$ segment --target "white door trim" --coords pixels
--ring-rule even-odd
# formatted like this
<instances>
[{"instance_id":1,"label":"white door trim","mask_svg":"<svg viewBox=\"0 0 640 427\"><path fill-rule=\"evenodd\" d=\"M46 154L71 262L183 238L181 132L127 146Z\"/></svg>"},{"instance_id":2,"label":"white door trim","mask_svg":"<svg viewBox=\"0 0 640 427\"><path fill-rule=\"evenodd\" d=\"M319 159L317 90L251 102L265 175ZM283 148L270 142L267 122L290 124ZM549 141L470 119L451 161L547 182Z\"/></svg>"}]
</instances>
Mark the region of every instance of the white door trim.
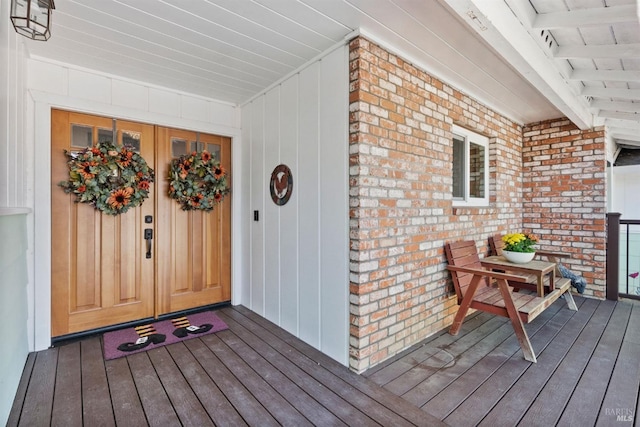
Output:
<instances>
[{"instance_id":1,"label":"white door trim","mask_svg":"<svg viewBox=\"0 0 640 427\"><path fill-rule=\"evenodd\" d=\"M33 233L29 238L29 247L33 248L33 270L30 275L34 279L28 290L29 311L28 316L29 343L30 351L38 351L51 347L51 173L51 109L55 108L158 125L232 137L232 163L234 188L240 189L242 185L242 149L240 128L169 116L118 106L106 104L33 90L29 90L33 108L27 108L28 112L33 110L33 115L26 118L27 129L34 129L31 144L34 161L33 181L34 185L34 216ZM244 275L241 269L241 245L232 244L231 253L232 273L231 282L232 305L243 303L239 299ZM241 217L241 198L239 192L232 199L231 230L233 242L242 242L243 228ZM26 140L31 137L27 133Z\"/></svg>"}]
</instances>

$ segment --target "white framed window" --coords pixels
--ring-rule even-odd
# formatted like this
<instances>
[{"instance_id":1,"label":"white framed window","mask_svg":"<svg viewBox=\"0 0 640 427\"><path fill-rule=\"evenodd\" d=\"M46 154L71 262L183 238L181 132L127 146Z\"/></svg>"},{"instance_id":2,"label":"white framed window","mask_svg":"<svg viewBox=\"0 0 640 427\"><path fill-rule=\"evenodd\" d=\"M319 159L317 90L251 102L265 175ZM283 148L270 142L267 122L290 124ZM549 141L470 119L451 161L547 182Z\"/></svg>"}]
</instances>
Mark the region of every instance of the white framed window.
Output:
<instances>
[{"instance_id":1,"label":"white framed window","mask_svg":"<svg viewBox=\"0 0 640 427\"><path fill-rule=\"evenodd\" d=\"M464 128L454 125L453 130L453 206L488 206L489 202L489 142L488 138Z\"/></svg>"}]
</instances>

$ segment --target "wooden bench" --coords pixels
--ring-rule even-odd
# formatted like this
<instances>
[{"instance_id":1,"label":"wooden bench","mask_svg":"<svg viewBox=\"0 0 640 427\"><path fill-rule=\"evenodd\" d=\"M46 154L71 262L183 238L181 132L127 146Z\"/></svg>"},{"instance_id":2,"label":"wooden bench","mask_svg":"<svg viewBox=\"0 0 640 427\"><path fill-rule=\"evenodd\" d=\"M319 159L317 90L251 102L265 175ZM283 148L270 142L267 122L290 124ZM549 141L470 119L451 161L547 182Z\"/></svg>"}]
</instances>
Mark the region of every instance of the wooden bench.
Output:
<instances>
[{"instance_id":1,"label":"wooden bench","mask_svg":"<svg viewBox=\"0 0 640 427\"><path fill-rule=\"evenodd\" d=\"M502 251L504 247L504 243L501 235L497 234L489 237L490 255L502 255ZM541 256L547 259L551 262L559 263L561 259L566 258L570 258L570 255L565 253L552 251L540 250L536 249L536 256ZM558 270L556 274L560 275Z\"/></svg>"},{"instance_id":2,"label":"wooden bench","mask_svg":"<svg viewBox=\"0 0 640 427\"><path fill-rule=\"evenodd\" d=\"M542 250L536 249L536 258L543 258L556 264L555 271L556 280L563 277L560 271L559 266L561 259L570 258L569 254L558 252ZM504 245L501 235L497 234L489 237L489 247L490 251L489 256L494 255L501 256ZM516 289L521 288L532 290L537 289L537 281L535 276L517 273L517 274L525 276L528 278L527 283L523 285L516 283L510 283L508 284ZM576 306L571 293L571 288L570 286L566 296L567 302L572 310L577 310ZM547 286L544 288L548 290Z\"/></svg>"},{"instance_id":3,"label":"wooden bench","mask_svg":"<svg viewBox=\"0 0 640 427\"><path fill-rule=\"evenodd\" d=\"M555 281L555 289L543 297L539 297L536 293L525 290L514 293L509 284L526 285L529 278L513 274L501 273L484 269L481 264L476 245L474 241L460 241L444 245L448 264L447 268L451 273L458 300L459 307L449 333L456 336L470 308L479 310L509 318L521 347L526 360L536 363L536 357L525 329L524 324L532 321L563 294L570 291L571 284L569 279L560 278Z\"/></svg>"}]
</instances>

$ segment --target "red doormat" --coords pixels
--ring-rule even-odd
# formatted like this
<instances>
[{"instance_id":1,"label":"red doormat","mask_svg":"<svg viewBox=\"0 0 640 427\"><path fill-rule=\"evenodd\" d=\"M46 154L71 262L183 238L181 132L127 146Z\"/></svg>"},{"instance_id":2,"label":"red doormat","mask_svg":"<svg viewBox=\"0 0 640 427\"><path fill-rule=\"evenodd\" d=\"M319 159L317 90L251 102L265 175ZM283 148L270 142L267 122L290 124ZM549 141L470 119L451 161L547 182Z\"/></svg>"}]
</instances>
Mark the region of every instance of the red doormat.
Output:
<instances>
[{"instance_id":1,"label":"red doormat","mask_svg":"<svg viewBox=\"0 0 640 427\"><path fill-rule=\"evenodd\" d=\"M217 315L210 311L205 311L145 325L110 332L103 334L103 347L105 361L145 351L162 346L213 333L229 328Z\"/></svg>"}]
</instances>

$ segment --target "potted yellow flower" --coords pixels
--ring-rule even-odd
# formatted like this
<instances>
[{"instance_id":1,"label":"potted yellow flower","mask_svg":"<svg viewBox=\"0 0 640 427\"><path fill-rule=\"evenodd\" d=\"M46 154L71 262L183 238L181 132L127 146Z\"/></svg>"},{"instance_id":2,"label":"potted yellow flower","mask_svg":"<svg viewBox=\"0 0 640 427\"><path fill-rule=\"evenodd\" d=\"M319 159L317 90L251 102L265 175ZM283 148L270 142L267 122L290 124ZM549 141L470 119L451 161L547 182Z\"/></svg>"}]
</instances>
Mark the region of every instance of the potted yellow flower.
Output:
<instances>
[{"instance_id":1,"label":"potted yellow flower","mask_svg":"<svg viewBox=\"0 0 640 427\"><path fill-rule=\"evenodd\" d=\"M535 235L526 233L511 233L503 236L502 240L504 243L502 254L508 261L516 263L526 263L531 261L535 255L535 250L534 246L538 240Z\"/></svg>"}]
</instances>

